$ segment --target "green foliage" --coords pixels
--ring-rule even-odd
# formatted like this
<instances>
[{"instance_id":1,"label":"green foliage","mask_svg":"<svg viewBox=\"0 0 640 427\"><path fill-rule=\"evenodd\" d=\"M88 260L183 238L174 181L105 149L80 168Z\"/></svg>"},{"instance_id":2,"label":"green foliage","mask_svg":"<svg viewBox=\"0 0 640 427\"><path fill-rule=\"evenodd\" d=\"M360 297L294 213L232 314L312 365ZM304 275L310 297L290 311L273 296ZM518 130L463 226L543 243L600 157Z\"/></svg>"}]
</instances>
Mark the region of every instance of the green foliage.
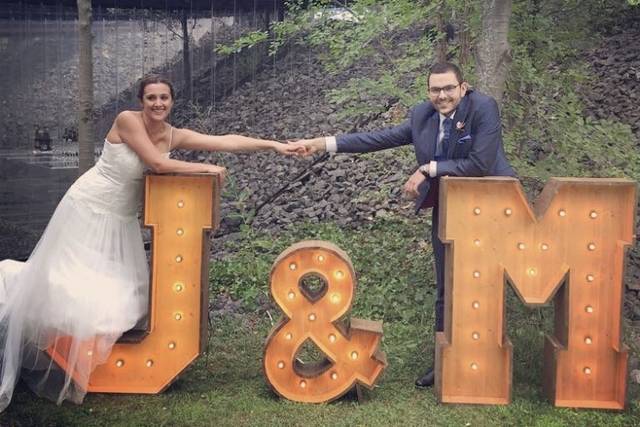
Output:
<instances>
[{"instance_id":1,"label":"green foliage","mask_svg":"<svg viewBox=\"0 0 640 427\"><path fill-rule=\"evenodd\" d=\"M234 40L234 42L229 45L218 44L215 48L216 52L222 55L229 55L239 53L246 48L251 48L260 43L265 42L268 38L268 33L264 31L254 31L246 34Z\"/></svg>"},{"instance_id":2,"label":"green foliage","mask_svg":"<svg viewBox=\"0 0 640 427\"><path fill-rule=\"evenodd\" d=\"M247 310L263 309L268 295L268 278L271 265L279 253L291 244L301 240L311 240L315 239L331 241L349 253L359 279L359 287L356 297L355 314L390 321L414 322L424 315L423 311L414 309L431 300L434 287L431 247L425 243L427 235L424 224L419 222L406 222L395 219L379 222L353 230L346 231L333 224L306 224L276 236L258 233L247 228L239 241L228 243L226 249L234 254L214 263L211 268L211 291L212 295L225 294L236 300L241 300ZM393 259L388 258L390 253L395 254Z\"/></svg>"},{"instance_id":3,"label":"green foliage","mask_svg":"<svg viewBox=\"0 0 640 427\"><path fill-rule=\"evenodd\" d=\"M589 72L579 55L576 41L582 41L584 48L594 36L590 33L595 15L602 20L607 19L606 5L599 2L564 2L559 5L545 5L533 0L515 1L511 29L511 43L513 51L513 61L507 84L507 92L503 107L503 117L506 123L505 139L508 156L514 164L520 175L545 179L551 176L580 176L640 178L640 157L630 127L610 120L596 120L585 117L583 105L577 92L588 84Z\"/></svg>"},{"instance_id":4,"label":"green foliage","mask_svg":"<svg viewBox=\"0 0 640 427\"><path fill-rule=\"evenodd\" d=\"M363 61L373 66L373 72L369 72L367 77L352 77L344 87L330 91L327 95L327 101L339 106L343 118L358 119L368 114L378 112L387 104L389 99L397 100L405 107L411 107L424 89L424 68L428 58L432 56L433 44L422 31L434 7L433 3L429 5L408 0L380 1L360 0L350 4L351 21L334 19L330 13L322 13L319 21L306 30L304 40L319 51L322 62L328 73L342 73L357 63Z\"/></svg>"},{"instance_id":5,"label":"green foliage","mask_svg":"<svg viewBox=\"0 0 640 427\"><path fill-rule=\"evenodd\" d=\"M588 87L589 71L579 53L597 41L597 33L592 30L614 23L637 0L572 0L561 2L542 2L535 0L514 0L510 37L513 60L508 78L503 110L506 150L520 175L545 179L550 176L624 176L640 179L640 154L630 127L613 121L588 119L578 92ZM480 26L482 2L454 0L416 2L409 0L353 0L347 9L337 9L332 1L290 1L288 18L271 26L269 36L272 54L287 43L296 43L316 49L328 74L352 72L354 64L366 64L366 77L356 74L341 87L326 92L327 101L339 107L339 118L356 121L384 111L392 101L407 109L424 99L425 66L434 56L434 44L442 34L429 38L424 29L434 24L436 15L455 23L459 35L466 31L472 41ZM232 51L266 39L267 33L247 35L226 49ZM473 62L463 65L469 80L473 82ZM454 42L450 47L450 54L459 55L463 46Z\"/></svg>"},{"instance_id":6,"label":"green foliage","mask_svg":"<svg viewBox=\"0 0 640 427\"><path fill-rule=\"evenodd\" d=\"M349 3L348 8L336 8L336 2L326 1L288 1L288 12L286 20L272 23L269 32L254 32L240 38L230 45L217 47L218 52L227 54L236 53L244 48L265 40L269 37L270 53L275 54L288 43L294 43L313 48L318 54L327 73L337 74L346 72L357 63L365 60L369 65L367 78L352 77L344 87L330 91L327 95L327 101L340 106L342 117L356 120L369 114L379 112L389 99L397 99L407 108L423 98L425 65L433 53L432 41L427 38L424 29L437 4L436 2L416 2L412 0L356 0Z\"/></svg>"}]
</instances>

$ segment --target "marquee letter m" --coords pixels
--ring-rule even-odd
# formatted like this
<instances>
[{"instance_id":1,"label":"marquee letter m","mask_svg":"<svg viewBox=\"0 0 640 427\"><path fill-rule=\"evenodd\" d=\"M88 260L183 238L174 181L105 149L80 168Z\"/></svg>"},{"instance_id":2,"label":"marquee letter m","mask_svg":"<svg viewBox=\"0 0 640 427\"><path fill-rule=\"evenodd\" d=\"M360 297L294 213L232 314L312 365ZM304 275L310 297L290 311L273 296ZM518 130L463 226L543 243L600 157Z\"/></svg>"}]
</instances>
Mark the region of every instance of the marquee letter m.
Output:
<instances>
[{"instance_id":1,"label":"marquee letter m","mask_svg":"<svg viewBox=\"0 0 640 427\"><path fill-rule=\"evenodd\" d=\"M544 348L544 388L555 406L622 409L625 402L628 349L621 340L621 316L625 251L633 243L636 199L636 182L622 179L590 179L552 178L531 208L518 181L511 178L443 178L440 191L440 237L446 246L445 287L446 291L445 330L436 336L436 389L441 402L505 404L511 401L512 345L505 331L505 284L509 282L521 300L529 306L544 305L554 298L555 322L553 335L547 335Z\"/></svg>"}]
</instances>

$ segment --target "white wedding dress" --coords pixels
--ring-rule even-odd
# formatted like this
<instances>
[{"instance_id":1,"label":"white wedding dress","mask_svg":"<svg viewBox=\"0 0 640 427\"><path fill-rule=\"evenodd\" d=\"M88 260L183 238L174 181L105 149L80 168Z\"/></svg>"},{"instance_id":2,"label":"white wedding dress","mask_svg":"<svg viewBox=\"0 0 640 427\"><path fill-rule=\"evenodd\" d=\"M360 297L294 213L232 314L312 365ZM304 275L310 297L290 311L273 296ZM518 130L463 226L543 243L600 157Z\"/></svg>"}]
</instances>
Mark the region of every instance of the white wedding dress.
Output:
<instances>
[{"instance_id":1,"label":"white wedding dress","mask_svg":"<svg viewBox=\"0 0 640 427\"><path fill-rule=\"evenodd\" d=\"M92 368L106 360L114 343L122 333L132 328L147 312L149 271L137 216L141 202L144 166L137 154L126 144L112 144L105 140L103 152L96 165L80 177L69 189L57 207L36 247L25 263L9 260L0 262L0 350L2 366L0 376L0 411L9 404L15 384L20 376L37 394L55 400L59 405L65 398L79 404L85 395L89 376ZM66 343L59 346L68 366L79 374L72 377L52 361L45 350L58 342L59 337ZM92 341L92 348L87 352L87 343Z\"/></svg>"}]
</instances>

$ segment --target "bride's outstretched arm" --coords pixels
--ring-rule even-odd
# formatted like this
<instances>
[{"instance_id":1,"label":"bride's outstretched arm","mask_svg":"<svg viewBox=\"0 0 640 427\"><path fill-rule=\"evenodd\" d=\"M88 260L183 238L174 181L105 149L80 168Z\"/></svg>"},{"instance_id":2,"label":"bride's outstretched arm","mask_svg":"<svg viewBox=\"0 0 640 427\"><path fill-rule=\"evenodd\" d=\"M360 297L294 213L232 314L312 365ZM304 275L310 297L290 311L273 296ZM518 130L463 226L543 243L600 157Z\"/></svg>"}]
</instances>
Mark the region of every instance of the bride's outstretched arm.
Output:
<instances>
[{"instance_id":1,"label":"bride's outstretched arm","mask_svg":"<svg viewBox=\"0 0 640 427\"><path fill-rule=\"evenodd\" d=\"M115 122L115 129L120 139L132 149L153 172L158 173L214 173L224 175L225 168L211 164L187 162L168 158L158 151L149 138L143 123L137 116L135 112L125 111L118 115Z\"/></svg>"},{"instance_id":2,"label":"bride's outstretched arm","mask_svg":"<svg viewBox=\"0 0 640 427\"><path fill-rule=\"evenodd\" d=\"M301 147L278 142L279 141L259 139L232 134L226 135L208 135L200 133L187 129L174 129L174 147L193 150L212 151L237 152L241 151L250 152L264 150L272 150L285 155L289 155L304 154L304 149Z\"/></svg>"}]
</instances>

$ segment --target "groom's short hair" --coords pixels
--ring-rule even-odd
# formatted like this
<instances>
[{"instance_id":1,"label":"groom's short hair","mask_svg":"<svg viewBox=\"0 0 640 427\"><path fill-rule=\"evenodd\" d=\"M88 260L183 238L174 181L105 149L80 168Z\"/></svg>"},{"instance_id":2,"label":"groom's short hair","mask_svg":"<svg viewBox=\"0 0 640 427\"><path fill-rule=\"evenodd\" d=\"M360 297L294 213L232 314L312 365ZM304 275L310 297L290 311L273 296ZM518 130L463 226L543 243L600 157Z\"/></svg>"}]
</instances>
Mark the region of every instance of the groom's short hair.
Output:
<instances>
[{"instance_id":1,"label":"groom's short hair","mask_svg":"<svg viewBox=\"0 0 640 427\"><path fill-rule=\"evenodd\" d=\"M464 80L462 72L458 66L450 62L440 62L432 65L429 70L428 78L433 74L442 74L450 72L454 73L459 83L465 82Z\"/></svg>"}]
</instances>

